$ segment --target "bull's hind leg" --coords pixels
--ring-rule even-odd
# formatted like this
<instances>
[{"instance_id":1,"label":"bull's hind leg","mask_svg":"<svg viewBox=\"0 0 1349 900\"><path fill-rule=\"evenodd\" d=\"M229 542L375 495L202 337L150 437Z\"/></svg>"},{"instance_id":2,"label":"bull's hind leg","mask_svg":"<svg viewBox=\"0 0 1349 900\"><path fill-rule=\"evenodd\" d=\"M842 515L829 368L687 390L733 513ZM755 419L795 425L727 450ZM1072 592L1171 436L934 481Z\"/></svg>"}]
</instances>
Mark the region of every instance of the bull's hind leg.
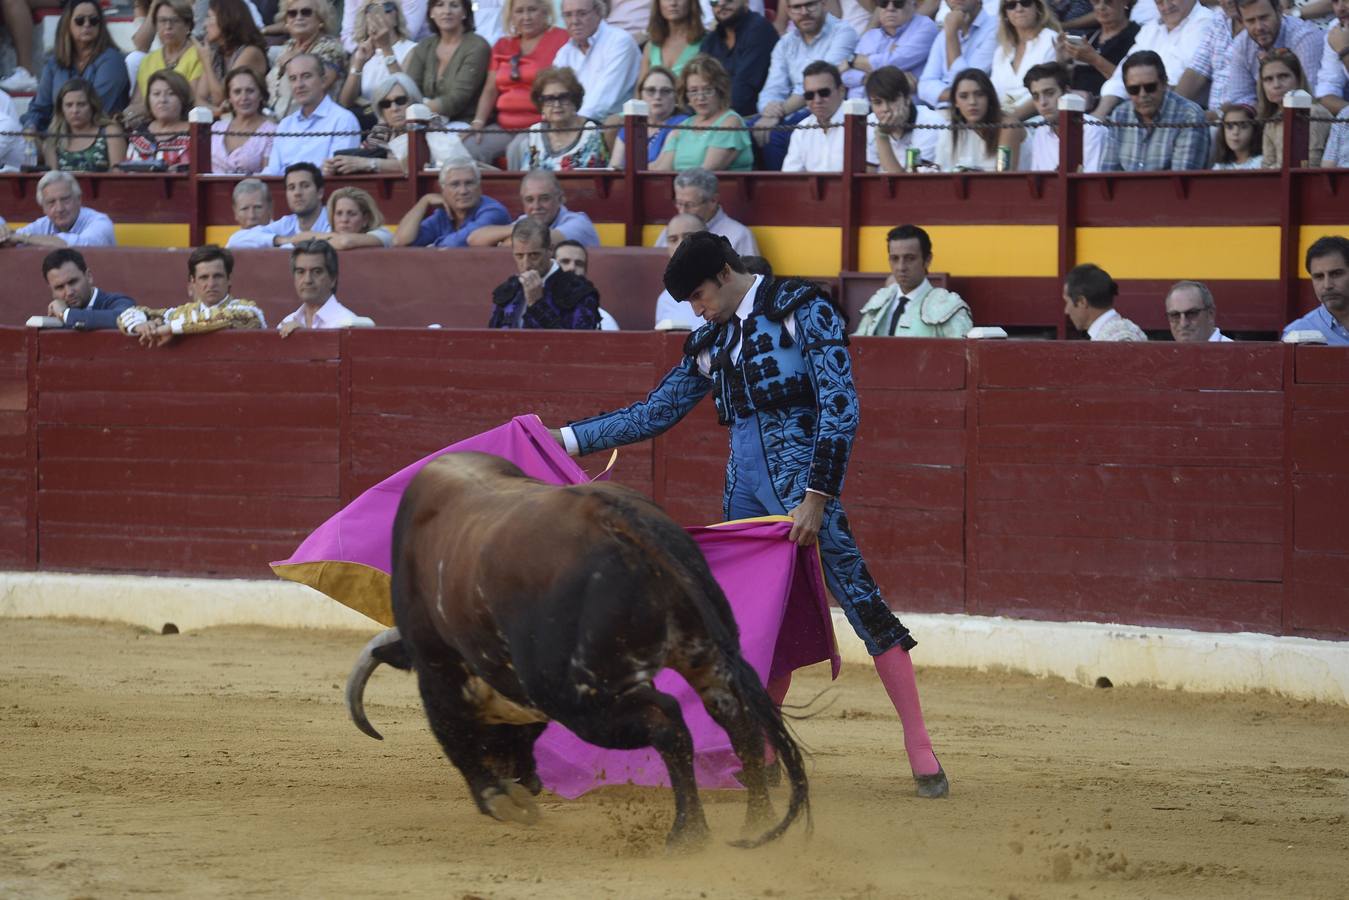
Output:
<instances>
[{"instance_id":1,"label":"bull's hind leg","mask_svg":"<svg viewBox=\"0 0 1349 900\"><path fill-rule=\"evenodd\" d=\"M745 832L759 832L775 818L768 790L768 775L765 763L765 741L763 731L753 720L732 688L731 679L723 664L719 662L680 672L698 693L709 716L726 732L743 767L739 779L747 789L748 799Z\"/></svg>"},{"instance_id":2,"label":"bull's hind leg","mask_svg":"<svg viewBox=\"0 0 1349 900\"><path fill-rule=\"evenodd\" d=\"M518 738L501 739L493 731L507 726L484 726L477 718L475 709L463 696L465 676L462 666L455 664L418 668L418 685L432 730L448 758L462 774L480 811L498 820L534 825L539 819L538 808L528 790L512 780L514 770L518 767L515 752ZM504 761L492 758L489 754L492 748L501 743L511 743L511 754ZM504 772L495 771L503 765ZM532 740L529 745L532 754Z\"/></svg>"},{"instance_id":3,"label":"bull's hind leg","mask_svg":"<svg viewBox=\"0 0 1349 900\"><path fill-rule=\"evenodd\" d=\"M673 850L686 851L696 849L707 842L709 831L697 789L693 764L694 750L692 737L683 718L678 701L646 682L621 694L612 705L602 704L601 711L590 712L573 720L561 720L564 724L584 740L600 746L615 749L630 749L650 746L657 750L668 769L676 806L674 823L667 839L667 846Z\"/></svg>"}]
</instances>

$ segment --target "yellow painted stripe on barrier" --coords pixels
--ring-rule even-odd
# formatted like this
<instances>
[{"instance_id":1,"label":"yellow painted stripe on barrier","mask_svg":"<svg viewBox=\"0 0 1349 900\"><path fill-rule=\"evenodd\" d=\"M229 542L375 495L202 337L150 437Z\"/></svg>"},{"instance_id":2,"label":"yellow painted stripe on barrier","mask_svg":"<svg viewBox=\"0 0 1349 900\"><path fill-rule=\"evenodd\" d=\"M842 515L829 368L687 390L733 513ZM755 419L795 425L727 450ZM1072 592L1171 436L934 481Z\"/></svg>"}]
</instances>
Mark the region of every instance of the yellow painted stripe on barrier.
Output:
<instances>
[{"instance_id":1,"label":"yellow painted stripe on barrier","mask_svg":"<svg viewBox=\"0 0 1349 900\"><path fill-rule=\"evenodd\" d=\"M1296 265L1299 279L1309 279L1304 264L1306 252L1310 245L1322 236L1340 236L1349 237L1349 224L1336 225L1301 226L1299 232L1299 243Z\"/></svg>"},{"instance_id":2,"label":"yellow painted stripe on barrier","mask_svg":"<svg viewBox=\"0 0 1349 900\"><path fill-rule=\"evenodd\" d=\"M625 245L625 226L621 223L594 223L598 235L602 246L609 247L621 247Z\"/></svg>"},{"instance_id":3,"label":"yellow painted stripe on barrier","mask_svg":"<svg viewBox=\"0 0 1349 900\"><path fill-rule=\"evenodd\" d=\"M1279 271L1280 228L1276 226L1242 226L1238 227L1102 227L1077 229L1076 254L1079 262L1093 262L1105 269L1116 279L1251 279L1277 279Z\"/></svg>"},{"instance_id":4,"label":"yellow painted stripe on barrier","mask_svg":"<svg viewBox=\"0 0 1349 900\"><path fill-rule=\"evenodd\" d=\"M130 247L159 247L164 248L189 247L190 226L185 223L117 223L115 227L115 234L119 246Z\"/></svg>"},{"instance_id":5,"label":"yellow painted stripe on barrier","mask_svg":"<svg viewBox=\"0 0 1349 900\"><path fill-rule=\"evenodd\" d=\"M933 270L969 277L991 276L1012 277L1053 277L1057 275L1057 225L953 225L927 226L918 221L933 241ZM858 271L886 272L890 269L885 238L890 226L867 226L859 229Z\"/></svg>"},{"instance_id":6,"label":"yellow painted stripe on barrier","mask_svg":"<svg viewBox=\"0 0 1349 900\"><path fill-rule=\"evenodd\" d=\"M647 224L642 227L641 244L644 247L654 247L655 243L659 236L665 229L665 225L655 225Z\"/></svg>"},{"instance_id":7,"label":"yellow painted stripe on barrier","mask_svg":"<svg viewBox=\"0 0 1349 900\"><path fill-rule=\"evenodd\" d=\"M240 229L234 225L208 225L205 229L205 242L225 246L229 238Z\"/></svg>"},{"instance_id":8,"label":"yellow painted stripe on barrier","mask_svg":"<svg viewBox=\"0 0 1349 900\"><path fill-rule=\"evenodd\" d=\"M793 275L834 278L838 276L841 264L840 229L828 227L788 226L756 226L751 228L760 251L776 272ZM666 226L647 224L642 228L642 245L651 248Z\"/></svg>"}]
</instances>

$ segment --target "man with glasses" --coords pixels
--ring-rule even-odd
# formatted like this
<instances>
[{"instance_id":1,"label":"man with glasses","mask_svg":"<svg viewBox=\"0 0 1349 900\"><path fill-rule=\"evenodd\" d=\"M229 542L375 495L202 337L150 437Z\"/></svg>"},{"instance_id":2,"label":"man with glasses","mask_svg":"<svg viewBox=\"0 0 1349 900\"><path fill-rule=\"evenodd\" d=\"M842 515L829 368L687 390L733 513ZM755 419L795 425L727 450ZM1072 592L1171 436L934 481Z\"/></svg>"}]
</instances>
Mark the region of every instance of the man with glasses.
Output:
<instances>
[{"instance_id":1,"label":"man with glasses","mask_svg":"<svg viewBox=\"0 0 1349 900\"><path fill-rule=\"evenodd\" d=\"M338 150L358 145L361 139L359 122L351 112L337 104L327 95L323 77L324 64L320 58L307 52L293 56L286 64L284 75L290 87L294 111L281 120L277 128L280 134L304 134L302 137L277 137L273 140L268 162L261 175L280 175L296 162L306 162L319 166Z\"/></svg>"},{"instance_id":2,"label":"man with glasses","mask_svg":"<svg viewBox=\"0 0 1349 900\"><path fill-rule=\"evenodd\" d=\"M744 117L752 116L757 112L759 96L766 82L773 50L779 39L776 29L760 14L751 10L747 0L711 0L716 26L703 40L701 52L720 61L731 79L731 108Z\"/></svg>"},{"instance_id":3,"label":"man with glasses","mask_svg":"<svg viewBox=\"0 0 1349 900\"><path fill-rule=\"evenodd\" d=\"M1210 133L1203 108L1168 88L1165 66L1160 56L1151 50L1132 53L1122 64L1123 82L1131 103L1114 109L1111 115L1110 136L1102 157L1101 171L1156 171L1208 169L1211 144Z\"/></svg>"},{"instance_id":4,"label":"man with glasses","mask_svg":"<svg viewBox=\"0 0 1349 900\"><path fill-rule=\"evenodd\" d=\"M524 212L516 221L529 216L550 229L550 241L556 246L565 241L572 241L582 246L593 247L601 244L592 220L583 212L569 210L564 204L565 196L563 189L555 174L549 170L531 170L525 174L520 183L520 197ZM514 223L482 227L469 236L468 245L477 247L503 245L509 243Z\"/></svg>"},{"instance_id":5,"label":"man with glasses","mask_svg":"<svg viewBox=\"0 0 1349 900\"><path fill-rule=\"evenodd\" d=\"M1178 82L1187 67L1195 57L1215 18L1223 16L1223 12L1204 7L1195 0L1138 0L1138 6L1155 2L1159 18L1146 24L1141 28L1130 52L1152 51L1161 59L1165 72L1169 72ZM1101 89L1101 98L1094 114L1103 120L1128 96L1123 81L1124 66L1120 65Z\"/></svg>"},{"instance_id":6,"label":"man with glasses","mask_svg":"<svg viewBox=\"0 0 1349 900\"><path fill-rule=\"evenodd\" d=\"M554 66L572 68L584 89L584 100L578 111L579 115L599 121L612 114L620 112L624 101L632 96L641 65L641 55L637 43L627 32L604 21L606 10L604 0L562 0L562 22L571 37L558 51L553 62Z\"/></svg>"},{"instance_id":7,"label":"man with glasses","mask_svg":"<svg viewBox=\"0 0 1349 900\"><path fill-rule=\"evenodd\" d=\"M931 18L917 14L918 0L877 0L875 8L879 11L876 26L862 34L853 57L841 67L843 83L851 98L866 99L863 83L867 74L884 66L895 66L916 79L925 66L932 47L941 31Z\"/></svg>"},{"instance_id":8,"label":"man with glasses","mask_svg":"<svg viewBox=\"0 0 1349 900\"><path fill-rule=\"evenodd\" d=\"M1307 78L1314 78L1319 70L1325 41L1324 34L1316 25L1290 15L1284 15L1277 0L1236 0L1244 32L1236 37L1232 45L1227 83L1221 102L1256 104L1256 86L1261 60L1274 48L1290 49L1297 57Z\"/></svg>"},{"instance_id":9,"label":"man with glasses","mask_svg":"<svg viewBox=\"0 0 1349 900\"><path fill-rule=\"evenodd\" d=\"M1232 342L1232 339L1222 334L1216 326L1216 307L1211 291L1201 281L1179 281L1172 286L1165 300L1166 313L1171 333L1175 342Z\"/></svg>"},{"instance_id":10,"label":"man with glasses","mask_svg":"<svg viewBox=\"0 0 1349 900\"><path fill-rule=\"evenodd\" d=\"M803 96L810 115L801 122L801 129L792 132L789 146L782 168L783 172L812 172L843 171L844 134L842 106L844 94L841 77L837 68L827 62L815 61L805 68Z\"/></svg>"},{"instance_id":11,"label":"man with glasses","mask_svg":"<svg viewBox=\"0 0 1349 900\"><path fill-rule=\"evenodd\" d=\"M836 66L853 57L859 37L853 29L826 11L823 0L788 0L787 12L795 29L785 33L772 50L768 79L759 97L760 117L754 125L760 128L796 124L808 116L803 95L805 69L811 62L824 61ZM758 132L754 136L763 147L764 167L771 170L780 168L790 140L788 131Z\"/></svg>"},{"instance_id":12,"label":"man with glasses","mask_svg":"<svg viewBox=\"0 0 1349 900\"><path fill-rule=\"evenodd\" d=\"M968 68L976 68L988 73L991 69L999 25L996 13L985 12L981 0L950 0L951 8L942 22L942 33L933 42L925 65L919 78L917 95L924 103L934 108L949 106L951 83L954 75Z\"/></svg>"},{"instance_id":13,"label":"man with glasses","mask_svg":"<svg viewBox=\"0 0 1349 900\"><path fill-rule=\"evenodd\" d=\"M756 240L748 227L728 216L719 203L719 183L716 175L705 169L697 168L684 171L676 177L673 184L675 209L678 214L692 214L705 223L706 230L725 237L730 241L733 249L742 256L758 256L759 252ZM656 239L654 247L667 247L670 239L669 225Z\"/></svg>"},{"instance_id":14,"label":"man with glasses","mask_svg":"<svg viewBox=\"0 0 1349 900\"><path fill-rule=\"evenodd\" d=\"M510 222L509 213L501 203L482 194L480 169L472 159L465 158L447 162L439 174L440 193L424 195L402 218L393 239L394 246L464 247L473 233L484 226L505 225Z\"/></svg>"}]
</instances>

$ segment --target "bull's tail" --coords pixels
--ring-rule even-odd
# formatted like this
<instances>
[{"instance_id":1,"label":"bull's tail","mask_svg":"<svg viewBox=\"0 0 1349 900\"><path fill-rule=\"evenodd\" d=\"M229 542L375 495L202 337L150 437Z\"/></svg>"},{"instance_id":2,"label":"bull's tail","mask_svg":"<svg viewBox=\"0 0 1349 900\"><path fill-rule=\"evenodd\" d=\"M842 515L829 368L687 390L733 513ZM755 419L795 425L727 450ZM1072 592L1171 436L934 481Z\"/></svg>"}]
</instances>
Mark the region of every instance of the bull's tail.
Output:
<instances>
[{"instance_id":1,"label":"bull's tail","mask_svg":"<svg viewBox=\"0 0 1349 900\"><path fill-rule=\"evenodd\" d=\"M778 708L764 687L758 675L738 651L727 654L727 663L730 669L732 687L749 717L762 731L768 744L774 749L786 772L790 788L790 794L787 811L781 821L757 837L730 842L734 847L753 848L777 839L804 813L807 833L812 830L812 823L803 753L786 725Z\"/></svg>"}]
</instances>

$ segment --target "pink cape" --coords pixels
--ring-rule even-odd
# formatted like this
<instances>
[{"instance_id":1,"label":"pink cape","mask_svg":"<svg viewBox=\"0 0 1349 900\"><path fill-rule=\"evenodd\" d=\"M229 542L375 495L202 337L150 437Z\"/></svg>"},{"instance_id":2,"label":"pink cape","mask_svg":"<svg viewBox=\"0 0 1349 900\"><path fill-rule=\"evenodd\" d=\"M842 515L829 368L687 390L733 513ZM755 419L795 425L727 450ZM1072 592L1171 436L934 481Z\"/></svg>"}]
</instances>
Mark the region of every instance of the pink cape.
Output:
<instances>
[{"instance_id":1,"label":"pink cape","mask_svg":"<svg viewBox=\"0 0 1349 900\"><path fill-rule=\"evenodd\" d=\"M740 630L742 653L763 681L829 659L836 676L840 666L818 556L815 548L800 548L786 540L791 523L783 516L688 529L728 598ZM531 477L558 485L585 483L591 479L554 441L538 418L530 414L418 460L365 492L308 536L289 559L271 564L278 576L309 585L385 625L392 625L388 580L391 563L391 525L403 491L422 466L445 453L478 451L509 459ZM585 743L557 723L551 723L534 748L539 774L547 788L570 799L605 784L669 785L668 774L658 754L650 748L616 752ZM734 774L741 767L723 730L710 719L696 694L678 674L667 670L658 675L656 685L678 699L695 744L695 766L699 785L708 788L738 788Z\"/></svg>"}]
</instances>

